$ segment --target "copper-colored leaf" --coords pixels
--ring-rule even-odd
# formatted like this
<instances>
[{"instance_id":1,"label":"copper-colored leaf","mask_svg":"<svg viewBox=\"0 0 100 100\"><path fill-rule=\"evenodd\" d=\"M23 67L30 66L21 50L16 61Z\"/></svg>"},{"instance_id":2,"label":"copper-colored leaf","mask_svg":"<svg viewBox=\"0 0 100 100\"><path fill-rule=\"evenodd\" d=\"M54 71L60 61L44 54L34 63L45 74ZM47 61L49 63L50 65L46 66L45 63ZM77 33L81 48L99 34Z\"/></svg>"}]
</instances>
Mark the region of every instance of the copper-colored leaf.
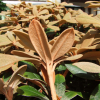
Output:
<instances>
[{"instance_id":1,"label":"copper-colored leaf","mask_svg":"<svg viewBox=\"0 0 100 100\"><path fill-rule=\"evenodd\" d=\"M41 65L41 70L42 76L46 83L49 85L49 80L47 72L45 68L43 68L45 67Z\"/></svg>"},{"instance_id":2,"label":"copper-colored leaf","mask_svg":"<svg viewBox=\"0 0 100 100\"><path fill-rule=\"evenodd\" d=\"M58 37L51 50L53 60L54 60L62 56L68 51L69 51L72 46L74 41L74 36L75 38L74 33L74 32L73 28L69 28L71 29L67 29L61 33L62 34Z\"/></svg>"},{"instance_id":3,"label":"copper-colored leaf","mask_svg":"<svg viewBox=\"0 0 100 100\"><path fill-rule=\"evenodd\" d=\"M42 15L37 17L41 18L39 19L44 19L45 20L52 16L52 14L49 14L44 16Z\"/></svg>"},{"instance_id":4,"label":"copper-colored leaf","mask_svg":"<svg viewBox=\"0 0 100 100\"><path fill-rule=\"evenodd\" d=\"M89 62L79 62L72 64L83 70L87 72L94 73L100 73L100 66L96 64Z\"/></svg>"},{"instance_id":5,"label":"copper-colored leaf","mask_svg":"<svg viewBox=\"0 0 100 100\"><path fill-rule=\"evenodd\" d=\"M100 49L100 44L96 44L98 45L89 46L89 47L80 48L77 52L78 54L81 53L85 51L97 49Z\"/></svg>"},{"instance_id":6,"label":"copper-colored leaf","mask_svg":"<svg viewBox=\"0 0 100 100\"><path fill-rule=\"evenodd\" d=\"M9 39L13 42L15 42L15 39L13 35L13 32L8 32L6 33Z\"/></svg>"},{"instance_id":7,"label":"copper-colored leaf","mask_svg":"<svg viewBox=\"0 0 100 100\"><path fill-rule=\"evenodd\" d=\"M87 33L86 32L86 36L85 34L80 41L79 41L77 45L76 43L76 46L78 49L81 48L82 43L85 44L87 45L85 46L89 46L91 44L93 43L90 43L94 41L88 41L90 42L86 44L84 41L87 39L87 42L90 36L93 38L99 31L94 29L89 29ZM92 40L91 37L90 40ZM83 46L84 46L84 45L83 44Z\"/></svg>"},{"instance_id":8,"label":"copper-colored leaf","mask_svg":"<svg viewBox=\"0 0 100 100\"><path fill-rule=\"evenodd\" d=\"M12 70L15 71L18 69L18 61L16 64L12 65Z\"/></svg>"},{"instance_id":9,"label":"copper-colored leaf","mask_svg":"<svg viewBox=\"0 0 100 100\"><path fill-rule=\"evenodd\" d=\"M9 68L16 62L23 60L31 60L31 58L21 57L10 55L4 54L0 54L0 72L3 71L7 70Z\"/></svg>"},{"instance_id":10,"label":"copper-colored leaf","mask_svg":"<svg viewBox=\"0 0 100 100\"><path fill-rule=\"evenodd\" d=\"M75 47L71 47L69 51L67 52L72 52L77 50L77 48Z\"/></svg>"},{"instance_id":11,"label":"copper-colored leaf","mask_svg":"<svg viewBox=\"0 0 100 100\"><path fill-rule=\"evenodd\" d=\"M13 74L10 79L7 85L7 86L12 85L12 87L13 89L21 78L18 74L19 74L23 75L27 68L27 65L22 65L24 66L19 67Z\"/></svg>"},{"instance_id":12,"label":"copper-colored leaf","mask_svg":"<svg viewBox=\"0 0 100 100\"><path fill-rule=\"evenodd\" d=\"M8 46L1 48L1 52L4 53L5 53L10 49L12 45Z\"/></svg>"},{"instance_id":13,"label":"copper-colored leaf","mask_svg":"<svg viewBox=\"0 0 100 100\"><path fill-rule=\"evenodd\" d=\"M81 46L81 48L86 47L87 47L92 44L92 43L94 39L95 34L93 35L90 34L82 43Z\"/></svg>"},{"instance_id":14,"label":"copper-colored leaf","mask_svg":"<svg viewBox=\"0 0 100 100\"><path fill-rule=\"evenodd\" d=\"M79 54L77 55L66 58L66 60L71 60L69 61L73 60L76 60L82 58L83 54Z\"/></svg>"},{"instance_id":15,"label":"copper-colored leaf","mask_svg":"<svg viewBox=\"0 0 100 100\"><path fill-rule=\"evenodd\" d=\"M40 23L36 20L32 20L32 21L29 26L29 36L33 45L37 52L43 60L44 62L49 63L47 62L52 60L51 55L51 54L48 42L46 35Z\"/></svg>"},{"instance_id":16,"label":"copper-colored leaf","mask_svg":"<svg viewBox=\"0 0 100 100\"><path fill-rule=\"evenodd\" d=\"M29 35L24 32L17 30L12 31L18 36L25 47L29 49L34 50L34 48L30 40Z\"/></svg>"},{"instance_id":17,"label":"copper-colored leaf","mask_svg":"<svg viewBox=\"0 0 100 100\"><path fill-rule=\"evenodd\" d=\"M59 27L55 26L47 25L47 27L56 31L59 31L61 29Z\"/></svg>"},{"instance_id":18,"label":"copper-colored leaf","mask_svg":"<svg viewBox=\"0 0 100 100\"><path fill-rule=\"evenodd\" d=\"M81 14L77 16L76 19L79 23L84 24L99 24L100 26L100 21L99 21L92 17L86 14Z\"/></svg>"},{"instance_id":19,"label":"copper-colored leaf","mask_svg":"<svg viewBox=\"0 0 100 100\"><path fill-rule=\"evenodd\" d=\"M24 46L19 42L20 40L16 42L15 41L14 45L21 48L24 48Z\"/></svg>"},{"instance_id":20,"label":"copper-colored leaf","mask_svg":"<svg viewBox=\"0 0 100 100\"><path fill-rule=\"evenodd\" d=\"M79 60L98 60L96 59L100 58L100 51L90 51L88 52L83 54L83 57Z\"/></svg>"},{"instance_id":21,"label":"copper-colored leaf","mask_svg":"<svg viewBox=\"0 0 100 100\"><path fill-rule=\"evenodd\" d=\"M22 57L26 57L33 58L40 59L40 57L33 55L30 54L26 52L15 50L11 51L12 54Z\"/></svg>"},{"instance_id":22,"label":"copper-colored leaf","mask_svg":"<svg viewBox=\"0 0 100 100\"><path fill-rule=\"evenodd\" d=\"M77 54L79 55L70 56L72 57L65 56L60 59L60 58L56 60L55 61L54 67L56 67L56 65L60 63L60 62L67 61L73 61L79 59L83 57L83 54ZM54 69L56 68L52 68Z\"/></svg>"},{"instance_id":23,"label":"copper-colored leaf","mask_svg":"<svg viewBox=\"0 0 100 100\"><path fill-rule=\"evenodd\" d=\"M33 7L32 12L35 17L36 15L37 17L38 13L36 5L33 5Z\"/></svg>"},{"instance_id":24,"label":"copper-colored leaf","mask_svg":"<svg viewBox=\"0 0 100 100\"><path fill-rule=\"evenodd\" d=\"M70 20L71 19L71 15L69 11L68 14L67 12L63 18L65 20Z\"/></svg>"},{"instance_id":25,"label":"copper-colored leaf","mask_svg":"<svg viewBox=\"0 0 100 100\"><path fill-rule=\"evenodd\" d=\"M46 9L45 9L41 11L37 14L40 15L45 14L49 14L49 11Z\"/></svg>"},{"instance_id":26,"label":"copper-colored leaf","mask_svg":"<svg viewBox=\"0 0 100 100\"><path fill-rule=\"evenodd\" d=\"M0 47L5 46L13 43L4 35L0 35Z\"/></svg>"}]
</instances>

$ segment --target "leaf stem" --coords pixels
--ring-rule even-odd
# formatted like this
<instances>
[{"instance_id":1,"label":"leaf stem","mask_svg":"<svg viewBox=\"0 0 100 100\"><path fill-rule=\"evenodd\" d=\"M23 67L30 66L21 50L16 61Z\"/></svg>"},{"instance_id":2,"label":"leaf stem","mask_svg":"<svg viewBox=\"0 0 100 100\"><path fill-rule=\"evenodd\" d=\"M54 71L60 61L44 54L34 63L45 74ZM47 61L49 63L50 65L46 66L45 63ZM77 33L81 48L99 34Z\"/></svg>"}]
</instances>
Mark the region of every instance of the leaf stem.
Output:
<instances>
[{"instance_id":1,"label":"leaf stem","mask_svg":"<svg viewBox=\"0 0 100 100\"><path fill-rule=\"evenodd\" d=\"M51 91L52 99L53 100L57 100L55 87L54 85L53 74L52 68L52 64L48 65L50 64L47 64L47 70L49 81Z\"/></svg>"}]
</instances>

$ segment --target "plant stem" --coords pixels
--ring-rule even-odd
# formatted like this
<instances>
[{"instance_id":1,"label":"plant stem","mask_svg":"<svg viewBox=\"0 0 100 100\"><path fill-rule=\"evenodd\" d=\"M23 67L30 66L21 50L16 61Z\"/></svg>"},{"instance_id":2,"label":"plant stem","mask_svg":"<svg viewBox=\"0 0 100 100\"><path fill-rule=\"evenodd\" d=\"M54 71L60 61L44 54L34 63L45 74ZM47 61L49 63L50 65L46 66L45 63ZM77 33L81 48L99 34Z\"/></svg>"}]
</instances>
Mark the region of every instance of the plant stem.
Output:
<instances>
[{"instance_id":1,"label":"plant stem","mask_svg":"<svg viewBox=\"0 0 100 100\"><path fill-rule=\"evenodd\" d=\"M55 87L54 85L53 74L52 67L52 63L51 65L47 65L47 70L49 81L51 91L52 99L53 100L57 100Z\"/></svg>"}]
</instances>

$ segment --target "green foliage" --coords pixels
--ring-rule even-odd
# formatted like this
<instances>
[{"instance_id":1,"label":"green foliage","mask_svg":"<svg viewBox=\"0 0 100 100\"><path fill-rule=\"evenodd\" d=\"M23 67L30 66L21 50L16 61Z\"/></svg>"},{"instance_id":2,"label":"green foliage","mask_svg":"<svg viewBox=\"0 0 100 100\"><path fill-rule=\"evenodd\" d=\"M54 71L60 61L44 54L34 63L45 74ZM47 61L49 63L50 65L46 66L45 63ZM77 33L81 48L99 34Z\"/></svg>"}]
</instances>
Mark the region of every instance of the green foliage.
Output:
<instances>
[{"instance_id":1,"label":"green foliage","mask_svg":"<svg viewBox=\"0 0 100 100\"><path fill-rule=\"evenodd\" d=\"M33 87L31 86L26 85L19 87L17 90L18 93L24 96L36 97L42 100L49 100L46 96L41 93Z\"/></svg>"},{"instance_id":2,"label":"green foliage","mask_svg":"<svg viewBox=\"0 0 100 100\"><path fill-rule=\"evenodd\" d=\"M63 75L59 74L57 74L55 80L55 84L56 92L59 97L63 97L65 93L66 86L65 83L65 79Z\"/></svg>"},{"instance_id":3,"label":"green foliage","mask_svg":"<svg viewBox=\"0 0 100 100\"><path fill-rule=\"evenodd\" d=\"M0 0L0 13L2 11L6 11L7 8L5 3L2 2L2 0Z\"/></svg>"},{"instance_id":4,"label":"green foliage","mask_svg":"<svg viewBox=\"0 0 100 100\"><path fill-rule=\"evenodd\" d=\"M100 85L99 83L97 87L96 85L96 87L93 91L90 97L90 100L99 100L100 98Z\"/></svg>"},{"instance_id":5,"label":"green foliage","mask_svg":"<svg viewBox=\"0 0 100 100\"><path fill-rule=\"evenodd\" d=\"M76 66L75 66L71 64L65 64L65 65L70 72L74 75L78 76L78 77L92 80L99 80L100 78L100 73L89 73L85 71L84 71Z\"/></svg>"}]
</instances>

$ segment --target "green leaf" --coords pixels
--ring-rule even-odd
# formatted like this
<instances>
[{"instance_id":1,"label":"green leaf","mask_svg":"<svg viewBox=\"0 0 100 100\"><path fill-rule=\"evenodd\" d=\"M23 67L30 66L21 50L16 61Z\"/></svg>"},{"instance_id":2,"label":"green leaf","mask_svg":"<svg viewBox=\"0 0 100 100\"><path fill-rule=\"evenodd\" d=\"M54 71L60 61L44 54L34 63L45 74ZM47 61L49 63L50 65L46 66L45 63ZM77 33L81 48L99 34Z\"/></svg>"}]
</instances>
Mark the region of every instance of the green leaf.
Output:
<instances>
[{"instance_id":1,"label":"green leaf","mask_svg":"<svg viewBox=\"0 0 100 100\"><path fill-rule=\"evenodd\" d=\"M27 64L27 71L30 72L37 73L37 69L35 67L31 62L25 61L19 61L18 65L19 63L19 66L26 64Z\"/></svg>"},{"instance_id":2,"label":"green leaf","mask_svg":"<svg viewBox=\"0 0 100 100\"><path fill-rule=\"evenodd\" d=\"M63 96L65 93L66 86L65 83L65 79L63 75L59 74L57 76L56 74L55 80L55 84L56 92L59 97Z\"/></svg>"},{"instance_id":3,"label":"green leaf","mask_svg":"<svg viewBox=\"0 0 100 100\"><path fill-rule=\"evenodd\" d=\"M33 83L41 88L42 88L42 90L46 91L44 92L48 94L48 92L46 88L47 84L48 83L45 83L42 79L41 81L41 77L37 74L30 72L25 72L23 76L19 74L19 76L20 76L29 81Z\"/></svg>"},{"instance_id":4,"label":"green leaf","mask_svg":"<svg viewBox=\"0 0 100 100\"><path fill-rule=\"evenodd\" d=\"M78 95L78 96L82 97L82 93L81 92L69 91L65 93L61 100L71 100L73 98Z\"/></svg>"},{"instance_id":5,"label":"green leaf","mask_svg":"<svg viewBox=\"0 0 100 100\"><path fill-rule=\"evenodd\" d=\"M20 61L22 62L32 66L34 66L33 63L26 61Z\"/></svg>"},{"instance_id":6,"label":"green leaf","mask_svg":"<svg viewBox=\"0 0 100 100\"><path fill-rule=\"evenodd\" d=\"M6 82L9 80L12 74L10 71L9 72L5 72L3 76L3 81Z\"/></svg>"},{"instance_id":7,"label":"green leaf","mask_svg":"<svg viewBox=\"0 0 100 100\"><path fill-rule=\"evenodd\" d=\"M99 100L100 98L100 83L93 91L90 97L90 100Z\"/></svg>"},{"instance_id":8,"label":"green leaf","mask_svg":"<svg viewBox=\"0 0 100 100\"><path fill-rule=\"evenodd\" d=\"M36 97L42 100L49 100L46 96L41 93L33 87L31 86L26 85L19 87L17 90L18 93L24 96Z\"/></svg>"},{"instance_id":9,"label":"green leaf","mask_svg":"<svg viewBox=\"0 0 100 100\"><path fill-rule=\"evenodd\" d=\"M63 75L59 74L57 74L55 78L55 84L61 84L65 82L65 77Z\"/></svg>"},{"instance_id":10,"label":"green leaf","mask_svg":"<svg viewBox=\"0 0 100 100\"><path fill-rule=\"evenodd\" d=\"M75 66L71 64L65 64L65 65L67 68L72 74L85 79L96 80L100 79L100 73L89 73L85 71L82 70L76 66Z\"/></svg>"},{"instance_id":11,"label":"green leaf","mask_svg":"<svg viewBox=\"0 0 100 100\"><path fill-rule=\"evenodd\" d=\"M58 65L60 66L56 68L57 71L61 71L66 70L66 67L62 65Z\"/></svg>"},{"instance_id":12,"label":"green leaf","mask_svg":"<svg viewBox=\"0 0 100 100\"><path fill-rule=\"evenodd\" d=\"M41 80L41 78L38 74L30 72L25 72L24 75L24 77L32 79L37 79Z\"/></svg>"}]
</instances>

